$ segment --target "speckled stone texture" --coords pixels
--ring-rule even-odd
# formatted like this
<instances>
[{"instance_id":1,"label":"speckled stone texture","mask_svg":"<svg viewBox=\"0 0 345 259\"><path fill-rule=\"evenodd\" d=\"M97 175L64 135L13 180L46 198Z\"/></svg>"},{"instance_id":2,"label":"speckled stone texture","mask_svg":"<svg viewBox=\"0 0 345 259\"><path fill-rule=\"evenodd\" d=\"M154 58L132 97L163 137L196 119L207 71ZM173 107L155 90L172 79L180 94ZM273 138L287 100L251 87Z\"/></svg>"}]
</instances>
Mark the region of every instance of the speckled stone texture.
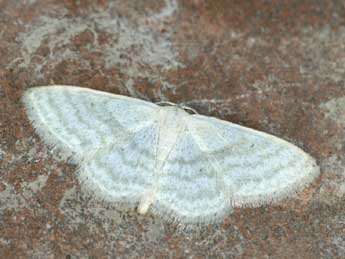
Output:
<instances>
[{"instance_id":1,"label":"speckled stone texture","mask_svg":"<svg viewBox=\"0 0 345 259\"><path fill-rule=\"evenodd\" d=\"M209 0L177 1L173 0L127 1L32 1L0 1L0 258L344 258L345 248L345 5L343 0L323 1L290 0L270 1L221 1ZM36 135L26 117L21 99L24 90L32 85L65 84L78 85L153 101L166 100L185 103L203 114L214 116L273 134L294 143L316 158L321 168L321 175L310 187L287 201L258 208L237 209L220 224L182 230L151 215L140 216L134 211L125 212L84 195L76 178L76 166L63 161L58 153L51 152Z\"/></svg>"}]
</instances>

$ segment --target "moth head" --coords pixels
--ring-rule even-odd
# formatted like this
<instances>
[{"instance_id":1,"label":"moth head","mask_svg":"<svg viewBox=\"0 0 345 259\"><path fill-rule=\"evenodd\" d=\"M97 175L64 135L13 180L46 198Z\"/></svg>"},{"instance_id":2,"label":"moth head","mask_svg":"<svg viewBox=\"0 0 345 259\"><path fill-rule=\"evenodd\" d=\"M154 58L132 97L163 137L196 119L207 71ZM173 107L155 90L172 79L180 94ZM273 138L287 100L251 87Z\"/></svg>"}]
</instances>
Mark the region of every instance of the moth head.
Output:
<instances>
[{"instance_id":1,"label":"moth head","mask_svg":"<svg viewBox=\"0 0 345 259\"><path fill-rule=\"evenodd\" d=\"M163 101L155 103L160 106L165 107L164 109L173 111L177 112L182 110L183 111L189 114L198 114L198 112L194 109L190 107L186 106L182 104L177 104L170 102Z\"/></svg>"}]
</instances>

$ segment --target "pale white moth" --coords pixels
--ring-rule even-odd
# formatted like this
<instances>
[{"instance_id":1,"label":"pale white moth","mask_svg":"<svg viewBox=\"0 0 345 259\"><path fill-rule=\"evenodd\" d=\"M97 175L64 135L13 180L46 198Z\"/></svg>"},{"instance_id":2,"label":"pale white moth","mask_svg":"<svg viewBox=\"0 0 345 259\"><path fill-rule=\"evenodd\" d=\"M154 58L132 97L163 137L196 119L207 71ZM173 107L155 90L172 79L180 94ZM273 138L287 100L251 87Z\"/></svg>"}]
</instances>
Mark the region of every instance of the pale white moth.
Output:
<instances>
[{"instance_id":1,"label":"pale white moth","mask_svg":"<svg viewBox=\"0 0 345 259\"><path fill-rule=\"evenodd\" d=\"M25 92L23 99L28 116L37 132L47 144L56 147L79 166L78 177L82 185L100 199L112 203L125 204L129 207L137 207L139 212L143 214L149 210L165 219L185 224L192 223L210 223L221 220L235 207L258 206L280 200L302 189L318 176L319 168L313 158L296 146L274 136L222 120L197 114L191 114L178 105L164 106L133 98L79 87L54 85L30 88Z\"/></svg>"}]
</instances>

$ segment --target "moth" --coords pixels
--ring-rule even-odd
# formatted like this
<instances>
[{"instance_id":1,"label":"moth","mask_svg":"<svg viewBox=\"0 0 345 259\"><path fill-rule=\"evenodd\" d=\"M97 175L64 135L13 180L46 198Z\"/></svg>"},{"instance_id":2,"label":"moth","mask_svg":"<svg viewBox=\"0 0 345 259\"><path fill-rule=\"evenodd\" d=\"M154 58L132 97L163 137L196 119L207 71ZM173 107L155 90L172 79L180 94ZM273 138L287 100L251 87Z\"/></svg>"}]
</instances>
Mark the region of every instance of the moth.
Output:
<instances>
[{"instance_id":1,"label":"moth","mask_svg":"<svg viewBox=\"0 0 345 259\"><path fill-rule=\"evenodd\" d=\"M27 89L23 97L26 111L31 122L37 132L47 144L56 147L79 166L78 177L81 183L99 198L110 203L124 203L131 207L137 207L139 212L143 214L150 210L167 220L185 223L208 223L223 219L234 207L257 206L286 198L292 193L301 190L318 176L319 168L313 158L296 146L274 136L212 117L189 113L178 105L164 106L133 98L79 87L54 85Z\"/></svg>"}]
</instances>

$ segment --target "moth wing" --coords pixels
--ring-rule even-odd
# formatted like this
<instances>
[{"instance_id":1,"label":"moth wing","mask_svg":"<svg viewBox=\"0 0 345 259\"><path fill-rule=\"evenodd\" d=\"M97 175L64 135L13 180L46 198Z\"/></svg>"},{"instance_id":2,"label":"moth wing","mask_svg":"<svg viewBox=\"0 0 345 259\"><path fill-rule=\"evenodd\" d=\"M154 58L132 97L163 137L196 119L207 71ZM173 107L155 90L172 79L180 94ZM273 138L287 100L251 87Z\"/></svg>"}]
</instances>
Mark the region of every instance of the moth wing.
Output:
<instances>
[{"instance_id":1,"label":"moth wing","mask_svg":"<svg viewBox=\"0 0 345 259\"><path fill-rule=\"evenodd\" d=\"M97 148L105 145L108 143L114 143L126 137L133 132L151 123L157 108L155 104L132 98L79 87L65 86L48 86L46 87L36 87L28 89L24 94L23 99L28 117L39 134L47 143L57 147L76 160L79 160Z\"/></svg>"},{"instance_id":2,"label":"moth wing","mask_svg":"<svg viewBox=\"0 0 345 259\"><path fill-rule=\"evenodd\" d=\"M181 132L173 149L167 158L159 176L157 200L152 209L164 217L170 220L185 223L209 223L217 221L221 219L231 211L231 204L227 200L221 188L219 180L218 173L212 163L198 144L191 132L187 130Z\"/></svg>"},{"instance_id":3,"label":"moth wing","mask_svg":"<svg viewBox=\"0 0 345 259\"><path fill-rule=\"evenodd\" d=\"M296 146L286 141L271 135L235 124L214 118L200 115L193 115L189 121L188 126L200 148L203 152L201 159L206 159L211 160L219 175L223 184L223 190L233 206L255 206L267 203L287 197L292 193L300 190L312 181L319 173L319 168L313 158Z\"/></svg>"},{"instance_id":4,"label":"moth wing","mask_svg":"<svg viewBox=\"0 0 345 259\"><path fill-rule=\"evenodd\" d=\"M151 188L156 184L155 180L156 142L158 131L157 123L154 123L142 128L121 141L100 149L87 159L84 160L79 170L78 176L80 181L87 190L93 193L100 199L110 202L126 203L126 206L135 207L145 194L144 192Z\"/></svg>"}]
</instances>

